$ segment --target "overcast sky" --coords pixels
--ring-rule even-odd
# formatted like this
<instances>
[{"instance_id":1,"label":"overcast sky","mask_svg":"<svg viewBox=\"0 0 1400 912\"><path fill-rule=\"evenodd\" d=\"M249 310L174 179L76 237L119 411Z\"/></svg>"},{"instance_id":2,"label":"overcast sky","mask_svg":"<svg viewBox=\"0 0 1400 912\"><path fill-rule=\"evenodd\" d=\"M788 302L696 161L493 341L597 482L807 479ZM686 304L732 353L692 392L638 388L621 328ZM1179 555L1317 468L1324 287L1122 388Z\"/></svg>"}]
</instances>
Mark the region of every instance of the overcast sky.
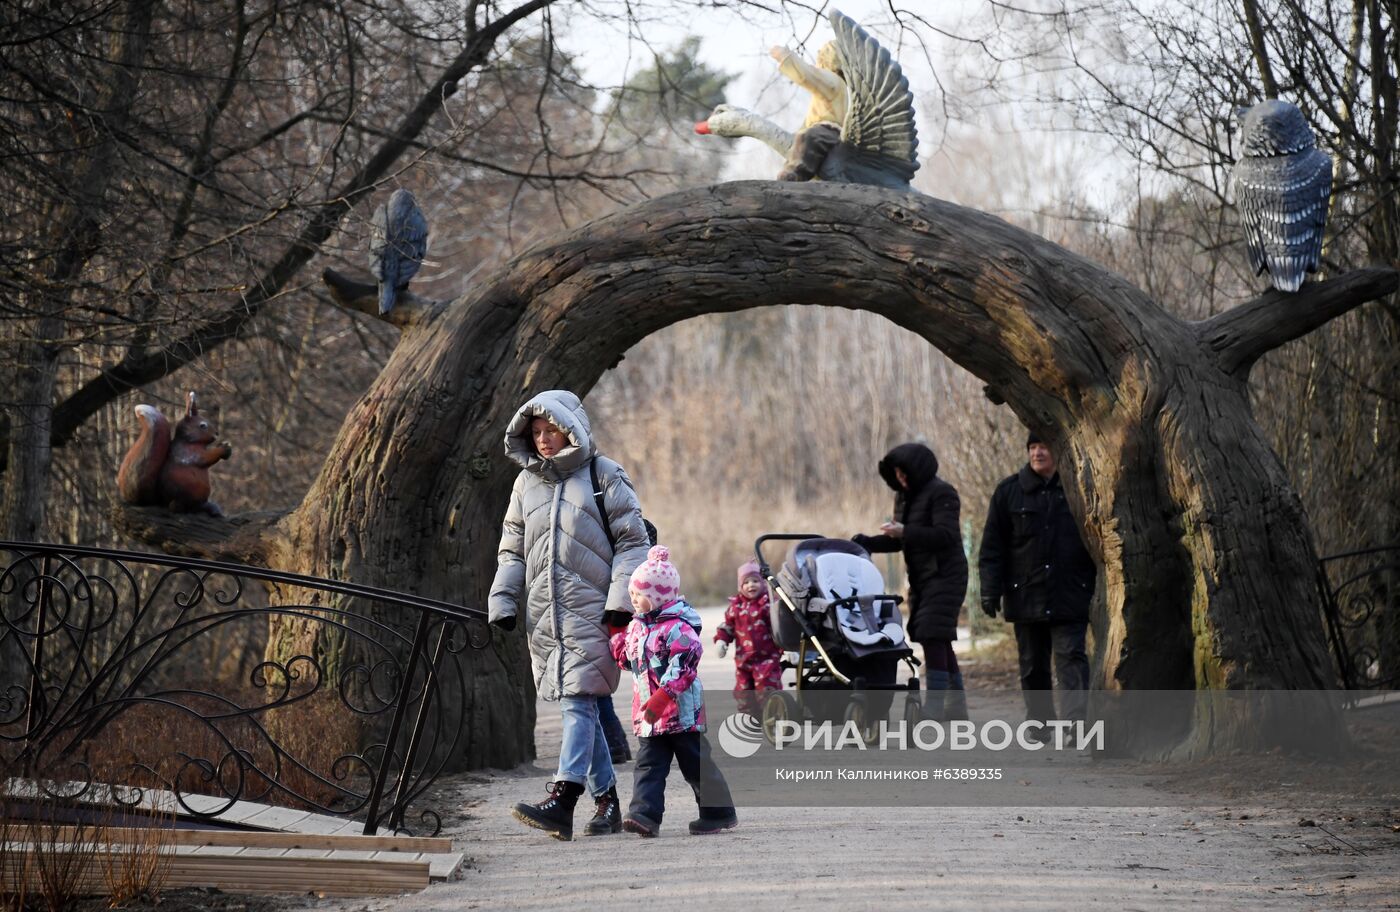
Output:
<instances>
[{"instance_id":1,"label":"overcast sky","mask_svg":"<svg viewBox=\"0 0 1400 912\"><path fill-rule=\"evenodd\" d=\"M720 7L695 16L696 11L659 0L638 3L625 0L589 0L563 6L555 21L560 40L592 83L615 86L652 62L653 54L671 50L691 33L702 38L700 58L713 67L735 75L726 93L729 102L752 109L791 129L799 126L809 101L806 93L778 75L767 49L776 44L795 48L811 61L819 47L834 36L825 13L834 7L858 22L897 58L914 92L922 158L934 154L954 157L954 162L928 162L914 185L944 198L958 199L946 179L931 187L934 171L946 165L957 171L968 167L942 116L942 95L977 56L975 49L910 21L904 30L895 25L888 0L839 0L835 3L812 2L813 11L793 7L781 15ZM982 161L973 182L996 186L995 168L1039 169L1062 175L1068 166L1083 174L1073 181L1092 204L1107 207L1126 166L1098 141L1055 132L1022 141L1031 149L1029 161ZM904 0L896 6L917 10L921 17L956 35L972 35L975 17L989 6L985 0ZM724 176L732 179L774 176L782 161L758 141L705 137L706 142L725 143L730 160ZM1020 131L1023 111L1002 110L1002 124L984 123L988 137L1009 129ZM958 124L955 128L966 141L978 125ZM1053 180L1028 181L1051 195ZM1045 206L1051 199L1023 199L1027 207ZM953 183L964 183L969 176L961 172ZM984 138L980 149L997 144ZM636 19L638 6L647 19ZM613 14L609 21L596 13ZM1007 212L1019 203L1002 206ZM634 19L624 12L630 5Z\"/></svg>"}]
</instances>

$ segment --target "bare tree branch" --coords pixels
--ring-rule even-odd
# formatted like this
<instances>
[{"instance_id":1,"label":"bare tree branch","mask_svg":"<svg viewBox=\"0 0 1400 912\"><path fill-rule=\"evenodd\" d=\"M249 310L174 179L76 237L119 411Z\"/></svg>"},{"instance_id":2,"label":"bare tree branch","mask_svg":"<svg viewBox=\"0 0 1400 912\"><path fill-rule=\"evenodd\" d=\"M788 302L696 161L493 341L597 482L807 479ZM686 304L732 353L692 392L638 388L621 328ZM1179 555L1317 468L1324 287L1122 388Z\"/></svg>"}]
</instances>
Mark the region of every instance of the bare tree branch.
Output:
<instances>
[{"instance_id":1,"label":"bare tree branch","mask_svg":"<svg viewBox=\"0 0 1400 912\"><path fill-rule=\"evenodd\" d=\"M322 278L337 303L344 307L376 318L401 328L415 324L439 312L445 303L421 297L409 291L402 290L397 293L394 308L387 314L379 314L379 298L377 285L356 280L327 267L322 274Z\"/></svg>"},{"instance_id":2,"label":"bare tree branch","mask_svg":"<svg viewBox=\"0 0 1400 912\"><path fill-rule=\"evenodd\" d=\"M130 355L91 379L54 409L51 440L54 447L64 446L84 421L129 389L161 379L233 337L259 313L264 305L275 298L338 228L341 219L370 192L411 145L467 75L485 62L496 41L511 27L555 0L528 0L481 29L444 70L365 165L318 209L297 237L270 268L236 304L158 351Z\"/></svg>"},{"instance_id":3,"label":"bare tree branch","mask_svg":"<svg viewBox=\"0 0 1400 912\"><path fill-rule=\"evenodd\" d=\"M1250 301L1211 319L1196 324L1203 343L1218 354L1221 367L1228 373L1244 380L1256 360L1266 353L1304 335L1360 305L1393 293L1400 287L1400 272L1392 268L1378 267L1354 271L1335 279L1305 285L1299 292L1290 294L1272 289Z\"/></svg>"},{"instance_id":4,"label":"bare tree branch","mask_svg":"<svg viewBox=\"0 0 1400 912\"><path fill-rule=\"evenodd\" d=\"M1263 26L1256 0L1241 0L1256 65L1266 98L1277 98L1279 94L1279 87L1273 74Z\"/></svg>"},{"instance_id":5,"label":"bare tree branch","mask_svg":"<svg viewBox=\"0 0 1400 912\"><path fill-rule=\"evenodd\" d=\"M162 507L136 507L118 502L112 506L111 518L115 528L132 539L143 542L170 554L259 565L266 565L271 539L279 522L290 514L290 510L266 511L217 518L202 514L176 514Z\"/></svg>"}]
</instances>

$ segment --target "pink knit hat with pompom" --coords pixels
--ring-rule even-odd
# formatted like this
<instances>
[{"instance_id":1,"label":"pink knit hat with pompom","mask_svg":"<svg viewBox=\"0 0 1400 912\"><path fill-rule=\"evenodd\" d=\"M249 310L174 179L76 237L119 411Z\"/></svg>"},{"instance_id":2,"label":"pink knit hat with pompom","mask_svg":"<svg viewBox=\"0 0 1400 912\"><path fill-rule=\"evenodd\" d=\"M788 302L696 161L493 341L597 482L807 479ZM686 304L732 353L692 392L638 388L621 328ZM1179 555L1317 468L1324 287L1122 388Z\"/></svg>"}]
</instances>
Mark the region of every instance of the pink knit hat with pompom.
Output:
<instances>
[{"instance_id":1,"label":"pink knit hat with pompom","mask_svg":"<svg viewBox=\"0 0 1400 912\"><path fill-rule=\"evenodd\" d=\"M629 584L629 590L650 597L655 607L663 607L679 598L680 592L680 578L677 570L669 561L670 552L667 547L657 544L648 551L648 559L637 567L632 573Z\"/></svg>"}]
</instances>

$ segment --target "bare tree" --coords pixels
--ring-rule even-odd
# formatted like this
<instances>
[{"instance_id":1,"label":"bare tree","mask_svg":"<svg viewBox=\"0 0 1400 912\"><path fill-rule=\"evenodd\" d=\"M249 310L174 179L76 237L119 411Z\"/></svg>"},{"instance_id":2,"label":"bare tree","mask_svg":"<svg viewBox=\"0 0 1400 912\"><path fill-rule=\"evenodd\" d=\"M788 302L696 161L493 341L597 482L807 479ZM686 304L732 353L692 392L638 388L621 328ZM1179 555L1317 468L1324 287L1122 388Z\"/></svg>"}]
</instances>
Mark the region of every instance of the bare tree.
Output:
<instances>
[{"instance_id":1,"label":"bare tree","mask_svg":"<svg viewBox=\"0 0 1400 912\"><path fill-rule=\"evenodd\" d=\"M379 6L355 1L254 7L239 0L171 6L133 1L98 4L81 16L9 7L15 35L0 60L16 91L0 108L7 151L0 177L16 216L5 225L6 279L14 306L3 315L8 378L2 489L7 538L41 535L52 447L65 447L84 423L129 390L162 379L249 330L259 313L295 286L297 274L337 233L346 215L377 186L431 152L516 181L607 183L614 175L561 166L522 130L514 147L466 149L467 140L501 122L501 88L510 89L509 62L486 72L512 31L547 9L553 0L525 0L517 5L424 3L385 18ZM512 106L525 94L510 91Z\"/></svg>"},{"instance_id":2,"label":"bare tree","mask_svg":"<svg viewBox=\"0 0 1400 912\"><path fill-rule=\"evenodd\" d=\"M1110 676L1126 687L1315 688L1331 684L1317 613L1310 529L1280 464L1250 415L1245 379L1260 355L1397 286L1394 269L1363 270L1287 297L1273 292L1207 322L1180 322L1122 279L997 219L931 199L847 186L780 186L761 181L700 188L633 207L515 259L452 304L421 301L395 318L405 333L383 373L348 417L318 480L295 512L206 548L254 556L313 574L350 566L373 581L380 573L418 578L427 592L464 590L479 599L491 576L491 548L511 471L491 454L519 397L552 386L587 391L615 358L654 330L694 315L778 303L822 304L871 310L927 338L995 389L1027 423L1049 429L1066 457L1067 486L1107 578ZM1237 720L1200 718L1195 731L1201 745L1257 745L1262 731ZM373 287L339 282L341 292L355 307L373 307Z\"/></svg>"},{"instance_id":3,"label":"bare tree","mask_svg":"<svg viewBox=\"0 0 1400 912\"><path fill-rule=\"evenodd\" d=\"M392 586L411 578L422 594L478 602L486 581L509 471L497 454L500 428L521 396L550 385L589 390L602 371L648 333L693 315L781 303L813 303L871 310L936 343L1014 406L1021 419L1055 429L1076 474L1070 485L1109 582L1106 676L1127 686L1311 686L1327 684L1310 573L1310 532L1284 475L1250 417L1246 378L1260 355L1393 286L1393 273L1362 273L1281 301L1273 295L1195 325L1167 315L1141 292L1050 245L965 210L851 188L743 186L693 191L640 207L544 246L486 277L452 304L423 299L390 315L402 334L368 391L350 411L298 508L226 527L129 513L126 527L162 545ZM177 251L179 264L207 258L223 281L244 288L233 307L187 307L166 333L80 377L54 411L52 440L116 394L111 385L166 376L174 367L199 361L294 284L299 269L336 234L342 217L388 170L420 153L543 189L534 204L567 220L583 214L550 190L565 176L607 197L606 144L559 149L553 132L524 166L450 149L432 129L434 112L475 124L512 122L580 89L552 49L543 15L544 41L518 40L516 64L483 71L474 56L461 80L417 76L417 106L390 130L381 125L401 92L369 93L330 116L299 118L256 156L258 180L231 169L228 194L246 203L273 188L277 206L248 207ZM528 755L532 709L512 641L502 641L508 660L480 670L480 738L469 762L508 762ZM542 59L546 75L534 97L517 92L520 61ZM461 38L483 34L486 6L473 5ZM290 121L307 109L294 97L269 105ZM457 56L417 72L449 74L467 49L454 45ZM1290 575L1264 573L1280 552L1299 569ZM341 280L337 292L350 307L361 306L361 291ZM289 141L302 122L318 126L310 146ZM1142 207L1141 218L1151 225L1173 207ZM1163 298L1180 292L1168 282L1151 290ZM1278 622L1260 638L1247 634L1263 622ZM1261 522L1274 556L1263 560ZM523 18L549 3L516 6ZM471 101L448 111L447 98ZM525 140L511 151L530 156Z\"/></svg>"},{"instance_id":4,"label":"bare tree","mask_svg":"<svg viewBox=\"0 0 1400 912\"><path fill-rule=\"evenodd\" d=\"M1336 174L1324 258L1324 275L1338 275L1369 264L1400 265L1400 183L1397 176L1400 49L1394 5L1370 0L1197 0L1168 4L1115 0L1105 4L1051 3L1033 7L996 7L1000 37L987 45L998 79L985 85L1018 105L1036 106L1050 121L1106 137L1137 165L1138 191L1123 210L1102 219L1115 236L1092 255L1127 275L1179 316L1200 320L1227 310L1261 284L1248 270L1229 175L1239 151L1234 107L1276 96L1296 103L1309 119L1322 147L1334 157ZM1254 412L1299 490L1324 554L1400 542L1400 455L1388 441L1400 418L1400 301L1392 295L1263 357L1251 377L1250 400ZM1400 642L1392 635L1382 652L1387 669L1400 669Z\"/></svg>"},{"instance_id":5,"label":"bare tree","mask_svg":"<svg viewBox=\"0 0 1400 912\"><path fill-rule=\"evenodd\" d=\"M0 103L0 184L15 207L4 228L6 302L0 325L6 391L0 421L0 491L5 538L107 539L107 481L129 436L129 413L112 410L133 389L178 401L178 385L212 385L232 420L258 424L230 475L251 481L232 501L255 510L301 497L348 407L382 367L392 344L392 329L334 307L287 308L286 303L330 302L302 273L317 257L363 262L363 226L349 217L384 182L431 190L437 281L458 288L469 271L551 228L581 220L621 198L637 198L665 167L607 143L597 104L607 89L588 85L557 45L551 0L431 2L393 10L360 0L263 6L242 2L160 4L111 0L81 10L5 6L0 66L13 89ZM480 740L478 750L503 745L514 760L526 755L528 726L512 741ZM529 688L512 679L511 711L530 718ZM482 679L501 674L498 660L487 658ZM584 13L623 14L598 4Z\"/></svg>"}]
</instances>

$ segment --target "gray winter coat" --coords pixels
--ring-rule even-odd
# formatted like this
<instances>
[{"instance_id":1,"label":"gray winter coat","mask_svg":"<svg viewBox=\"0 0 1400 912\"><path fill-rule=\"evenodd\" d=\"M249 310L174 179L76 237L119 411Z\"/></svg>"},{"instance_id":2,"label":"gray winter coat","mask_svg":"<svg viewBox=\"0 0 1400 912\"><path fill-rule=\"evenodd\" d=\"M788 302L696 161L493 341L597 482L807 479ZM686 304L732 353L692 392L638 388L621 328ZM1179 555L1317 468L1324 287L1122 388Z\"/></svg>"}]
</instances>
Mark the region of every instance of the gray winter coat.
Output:
<instances>
[{"instance_id":1,"label":"gray winter coat","mask_svg":"<svg viewBox=\"0 0 1400 912\"><path fill-rule=\"evenodd\" d=\"M539 394L521 407L506 429L505 449L508 456L523 467L514 484L498 552L498 567L489 598L490 621L519 616L523 604L538 697L552 702L563 696L611 694L617 687L620 670L611 654L604 611L631 612L627 586L633 569L645 559L649 545L639 504L629 478L619 464L596 454L587 417L578 397L568 391L554 390ZM569 445L552 458L539 457L531 438L531 420L542 415L568 434ZM594 457L617 547L615 555L610 548L592 488L589 464Z\"/></svg>"}]
</instances>

